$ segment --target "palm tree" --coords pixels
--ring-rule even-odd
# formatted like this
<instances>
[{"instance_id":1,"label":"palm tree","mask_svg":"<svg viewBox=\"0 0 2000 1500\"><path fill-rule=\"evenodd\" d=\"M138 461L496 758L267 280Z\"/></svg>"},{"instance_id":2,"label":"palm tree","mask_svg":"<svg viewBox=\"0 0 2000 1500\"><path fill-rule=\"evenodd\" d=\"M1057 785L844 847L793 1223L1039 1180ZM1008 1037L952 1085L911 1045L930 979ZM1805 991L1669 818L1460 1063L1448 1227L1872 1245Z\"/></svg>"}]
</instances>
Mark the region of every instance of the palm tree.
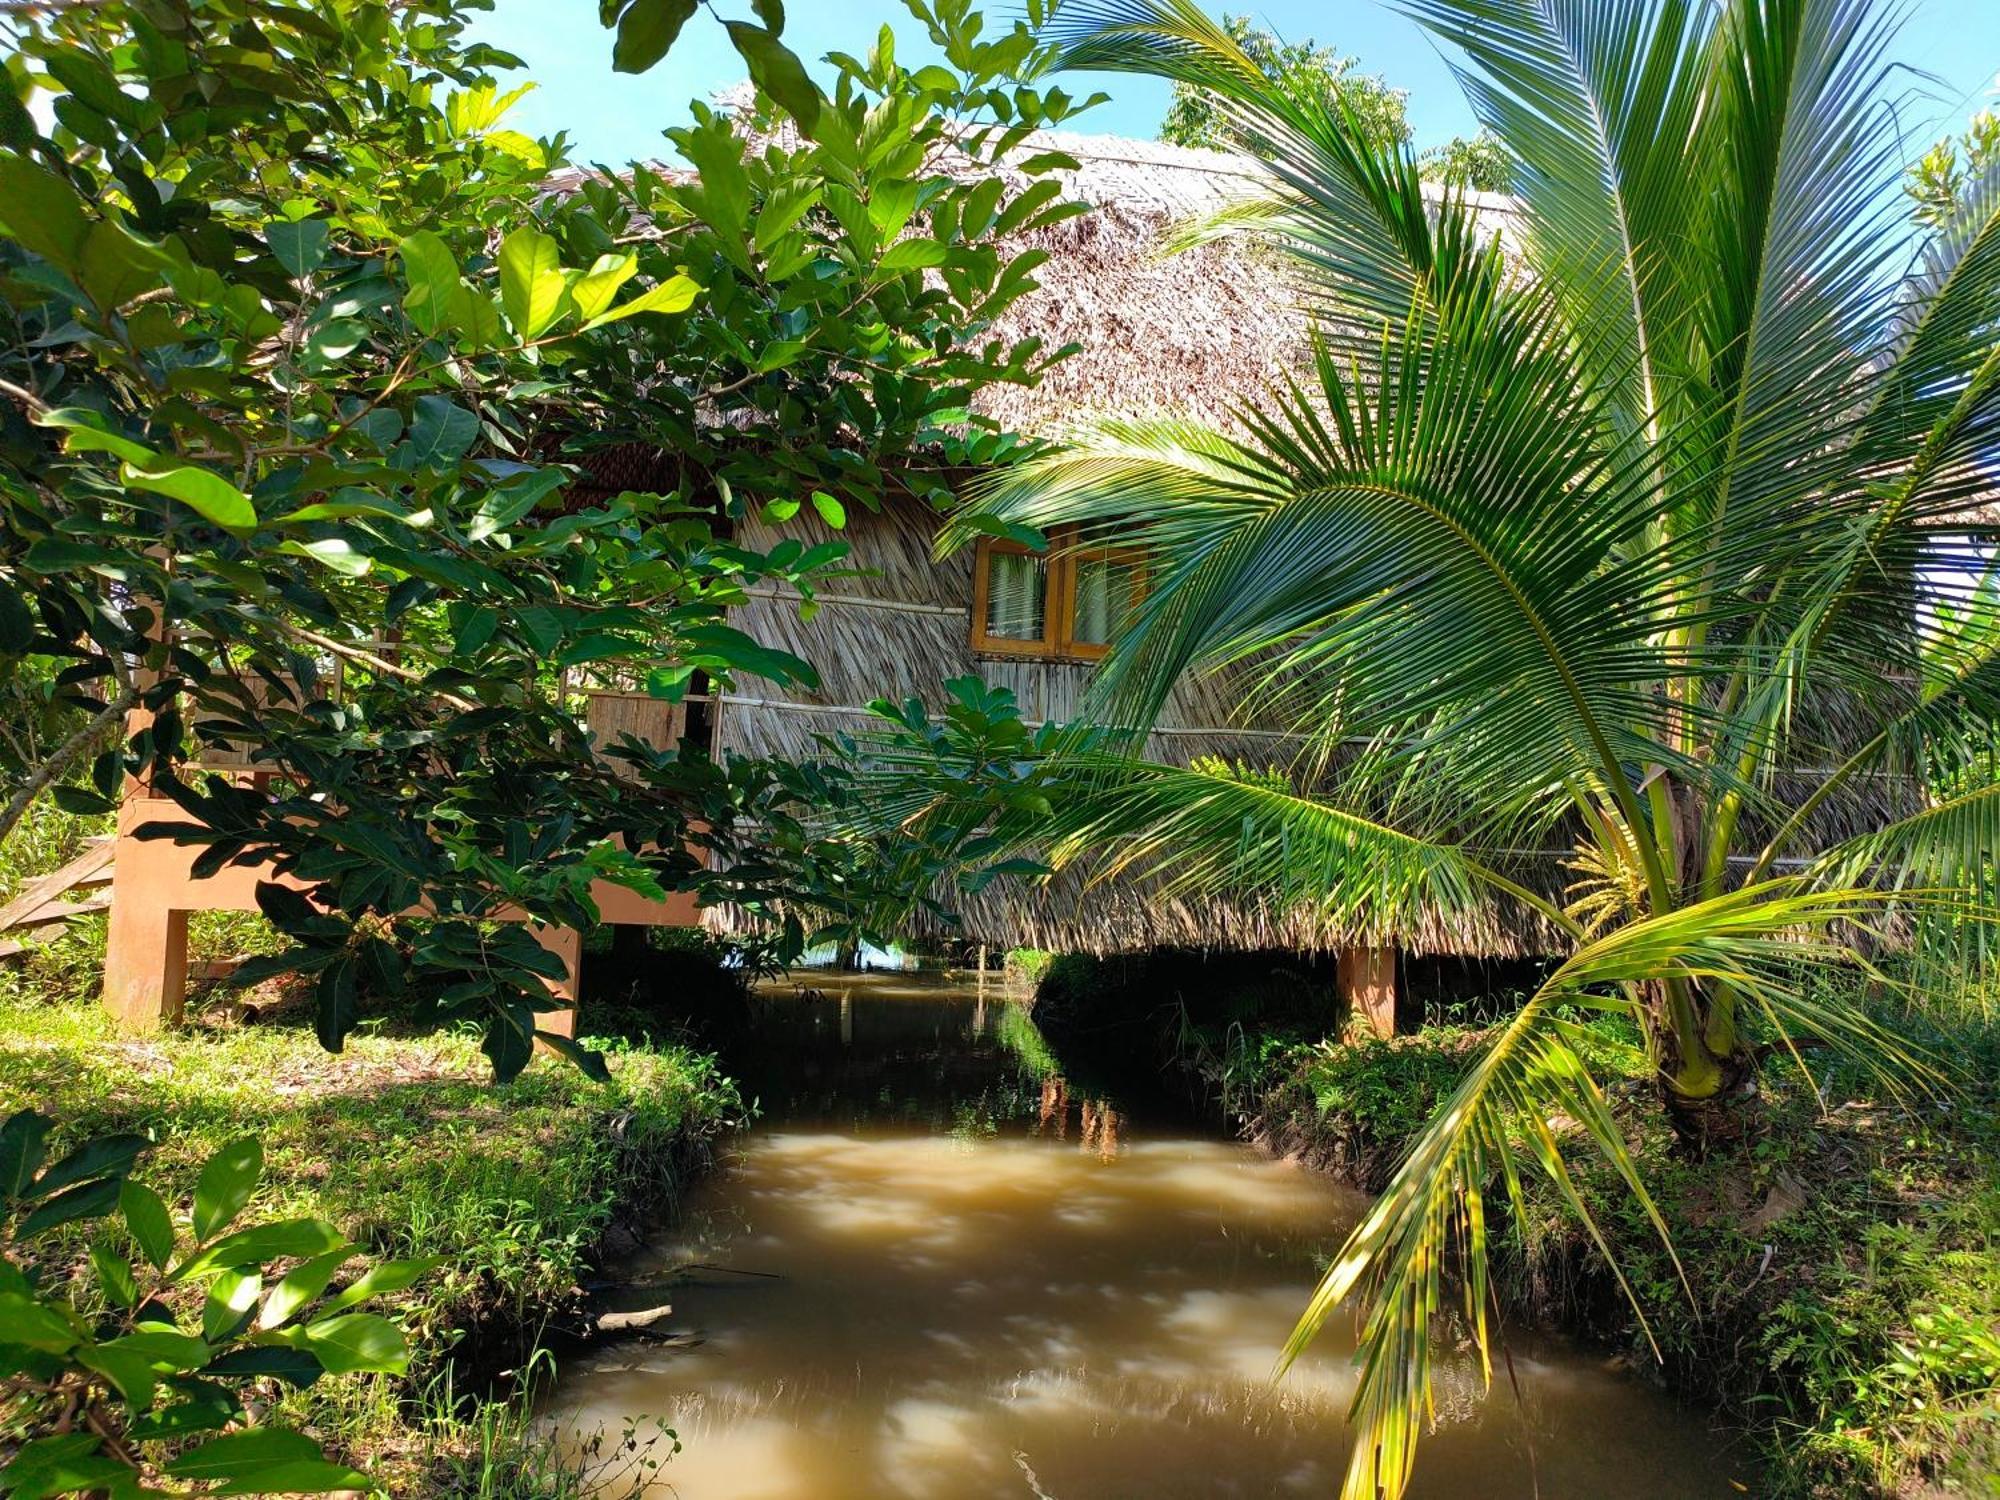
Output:
<instances>
[{"instance_id":1,"label":"palm tree","mask_svg":"<svg viewBox=\"0 0 2000 1500\"><path fill-rule=\"evenodd\" d=\"M1496 1193L1519 1203L1523 1170L1543 1170L1588 1224L1570 1169L1576 1152L1599 1150L1652 1211L1600 1089L1570 1041L1573 1006L1625 1011L1641 1028L1665 1108L1691 1150L1729 1148L1754 1100L1760 1060L1811 1042L1907 1069L1916 1061L1835 987L1799 979L1917 934L1979 959L1996 902L2000 785L1980 774L2000 713L2000 632L1987 505L2000 415L2000 177L1975 185L1951 221L1919 243L1901 216L1899 143L1885 94L1892 29L1873 0L1406 0L1414 16L1458 50L1470 102L1513 156L1513 212L1496 238L1486 206L1423 187L1410 149L1372 137L1337 98L1280 89L1189 0L1080 0L1062 13L1073 65L1159 73L1219 96L1260 186L1198 234L1252 235L1290 262L1319 333L1313 359L1243 405L1229 432L1173 421L1104 421L989 484L947 533L951 546L995 525L1073 526L1149 552L1152 589L1100 674L1095 713L1138 739L1184 673L1237 673L1247 701L1296 725L1303 750L1288 780L1161 766L1099 749L1070 756L1053 822L1036 830L1049 858L1310 902L1358 932L1500 900L1525 903L1565 936L1566 956L1490 1045L1333 1264L1290 1341L1288 1361L1350 1294L1366 1293L1348 1500L1404 1491L1429 1390L1428 1323L1450 1278L1485 1352L1487 1233ZM1573 844L1582 887L1566 900L1507 851Z\"/></svg>"}]
</instances>

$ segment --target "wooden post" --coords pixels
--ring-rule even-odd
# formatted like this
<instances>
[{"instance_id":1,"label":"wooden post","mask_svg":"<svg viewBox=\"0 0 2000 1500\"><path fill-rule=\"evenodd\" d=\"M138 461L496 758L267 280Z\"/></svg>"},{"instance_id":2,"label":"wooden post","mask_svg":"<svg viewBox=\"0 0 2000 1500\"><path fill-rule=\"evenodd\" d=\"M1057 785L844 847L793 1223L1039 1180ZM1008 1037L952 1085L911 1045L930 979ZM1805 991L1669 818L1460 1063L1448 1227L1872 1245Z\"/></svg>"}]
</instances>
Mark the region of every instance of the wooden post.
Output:
<instances>
[{"instance_id":1,"label":"wooden post","mask_svg":"<svg viewBox=\"0 0 2000 1500\"><path fill-rule=\"evenodd\" d=\"M149 1031L182 1020L187 974L187 910L171 908L141 859L125 858L114 861L102 1000L122 1030ZM145 797L129 797L120 811L120 852L139 847L123 834L129 818L136 821L147 813Z\"/></svg>"},{"instance_id":2,"label":"wooden post","mask_svg":"<svg viewBox=\"0 0 2000 1500\"><path fill-rule=\"evenodd\" d=\"M576 1034L577 1010L582 952L582 934L578 929L537 924L530 925L530 932L542 947L562 960L566 972L563 980L549 979L545 981L553 996L568 1003L564 1009L540 1013L537 1018L538 1029L573 1038Z\"/></svg>"},{"instance_id":3,"label":"wooden post","mask_svg":"<svg viewBox=\"0 0 2000 1500\"><path fill-rule=\"evenodd\" d=\"M1365 1019L1376 1036L1385 1038L1395 1035L1396 989L1396 948L1387 946L1346 947L1339 952L1337 963L1337 981L1341 996L1351 1015Z\"/></svg>"}]
</instances>

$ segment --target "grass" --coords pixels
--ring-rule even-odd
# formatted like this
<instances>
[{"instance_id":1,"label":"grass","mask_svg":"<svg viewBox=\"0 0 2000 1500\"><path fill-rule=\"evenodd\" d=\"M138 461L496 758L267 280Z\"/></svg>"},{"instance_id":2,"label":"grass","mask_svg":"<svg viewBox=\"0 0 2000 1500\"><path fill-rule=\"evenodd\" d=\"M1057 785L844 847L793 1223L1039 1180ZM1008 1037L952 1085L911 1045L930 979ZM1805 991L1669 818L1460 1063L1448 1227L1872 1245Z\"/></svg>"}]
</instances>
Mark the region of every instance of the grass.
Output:
<instances>
[{"instance_id":1,"label":"grass","mask_svg":"<svg viewBox=\"0 0 2000 1500\"><path fill-rule=\"evenodd\" d=\"M1591 1061L1610 1086L1644 1180L1661 1208L1694 1297L1683 1290L1672 1257L1610 1172L1579 1156L1586 1198L1644 1304L1671 1384L1745 1422L1768 1457L1761 1494L1793 1500L2000 1495L2000 1028L1973 1017L1942 1032L1921 1017L1897 1015L1893 1021L1959 1067L1950 1098L1900 1105L1851 1066L1816 1068L1817 1090L1786 1068L1768 1079L1761 1130L1746 1153L1696 1161L1679 1152L1616 1026L1603 1026ZM1280 1047L1269 1058L1259 1126L1272 1142L1364 1187L1376 1190L1476 1056L1478 1031L1444 1026L1388 1042ZM1517 1310L1628 1346L1634 1364L1650 1364L1652 1351L1597 1254L1548 1192L1536 1192L1499 1274Z\"/></svg>"},{"instance_id":2,"label":"grass","mask_svg":"<svg viewBox=\"0 0 2000 1500\"><path fill-rule=\"evenodd\" d=\"M737 1096L706 1055L606 1041L614 1082L597 1086L575 1069L543 1058L509 1086L495 1087L471 1032L356 1035L341 1056L324 1054L305 1019L280 1008L247 1025L221 1020L150 1038L119 1038L93 1003L25 999L18 981L0 1000L0 1114L31 1105L59 1121L57 1148L108 1129L136 1129L156 1140L138 1174L171 1198L185 1198L201 1160L224 1142L252 1132L264 1140L267 1167L251 1216L324 1216L380 1257L439 1255L445 1263L403 1297L399 1309L416 1355L407 1381L365 1376L324 1382L288 1403L340 1455L391 1479L391 1492L561 1498L575 1492L576 1476L531 1438L515 1407L481 1409L448 1398L521 1361L546 1323L573 1311L605 1230L671 1188L691 1151L741 1111Z\"/></svg>"}]
</instances>

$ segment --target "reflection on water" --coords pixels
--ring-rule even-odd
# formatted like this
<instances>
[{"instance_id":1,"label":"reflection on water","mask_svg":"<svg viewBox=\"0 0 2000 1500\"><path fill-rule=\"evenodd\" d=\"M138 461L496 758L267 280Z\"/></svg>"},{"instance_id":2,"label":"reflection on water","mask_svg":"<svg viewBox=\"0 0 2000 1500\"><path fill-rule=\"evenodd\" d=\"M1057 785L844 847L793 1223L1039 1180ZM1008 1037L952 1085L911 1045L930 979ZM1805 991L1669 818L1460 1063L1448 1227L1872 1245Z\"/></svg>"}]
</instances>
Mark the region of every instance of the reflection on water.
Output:
<instances>
[{"instance_id":1,"label":"reflection on water","mask_svg":"<svg viewBox=\"0 0 2000 1500\"><path fill-rule=\"evenodd\" d=\"M637 1302L673 1301L672 1329L702 1341L673 1349L635 1342L607 1348L570 1370L557 1399L559 1421L582 1434L640 1417L665 1419L686 1444L647 1492L696 1500L814 1500L994 1496L1086 1500L1114 1497L1334 1495L1348 1447L1341 1414L1353 1384L1345 1328L1336 1328L1278 1385L1270 1381L1273 1358L1360 1198L1224 1141L1136 1122L1102 1095L1059 1075L1022 1016L997 995L906 975L823 982L824 996L763 998L752 1045L733 1064L767 1112L724 1169L693 1194L682 1225L627 1267ZM1420 1456L1417 1496L1530 1497L1552 1499L1693 1500L1739 1493L1705 1454L1713 1445L1699 1423L1591 1358L1515 1342L1519 1391L1484 1396L1469 1364L1441 1362L1439 1430Z\"/></svg>"}]
</instances>

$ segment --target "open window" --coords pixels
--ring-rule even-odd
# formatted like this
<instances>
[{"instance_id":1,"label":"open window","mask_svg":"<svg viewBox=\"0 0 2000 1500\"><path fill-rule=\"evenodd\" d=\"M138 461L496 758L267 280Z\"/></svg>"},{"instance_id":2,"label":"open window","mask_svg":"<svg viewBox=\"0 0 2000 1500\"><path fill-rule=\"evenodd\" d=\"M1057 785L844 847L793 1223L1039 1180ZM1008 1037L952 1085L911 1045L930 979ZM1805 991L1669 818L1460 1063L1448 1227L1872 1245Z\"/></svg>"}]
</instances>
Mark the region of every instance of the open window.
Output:
<instances>
[{"instance_id":1,"label":"open window","mask_svg":"<svg viewBox=\"0 0 2000 1500\"><path fill-rule=\"evenodd\" d=\"M1078 547L1075 528L1059 528L1051 533L1048 552L1037 552L1010 540L987 538L979 541L975 563L972 645L977 653L1057 659L1094 660L1104 656L1144 595L1146 578L1143 553L1134 547Z\"/></svg>"}]
</instances>

